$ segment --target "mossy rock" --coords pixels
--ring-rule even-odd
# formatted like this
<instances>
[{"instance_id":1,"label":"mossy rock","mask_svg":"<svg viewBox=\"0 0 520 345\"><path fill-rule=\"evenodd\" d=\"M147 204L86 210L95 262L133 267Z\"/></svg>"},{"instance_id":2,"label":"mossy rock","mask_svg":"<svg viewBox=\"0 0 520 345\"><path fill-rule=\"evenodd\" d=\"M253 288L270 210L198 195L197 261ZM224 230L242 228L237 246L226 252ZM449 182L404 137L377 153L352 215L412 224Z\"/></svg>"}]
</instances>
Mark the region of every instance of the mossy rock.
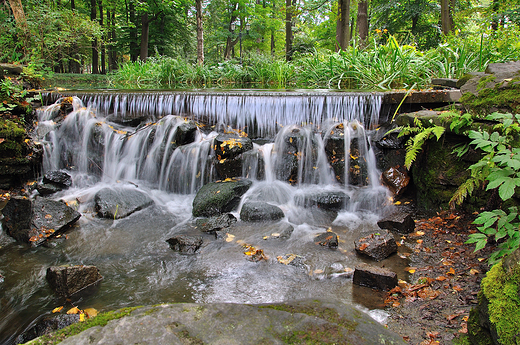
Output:
<instances>
[{"instance_id":1,"label":"mossy rock","mask_svg":"<svg viewBox=\"0 0 520 345\"><path fill-rule=\"evenodd\" d=\"M209 183L203 186L198 192L193 201L193 216L198 217L208 217L215 216L235 210L239 205L242 195L251 187L252 183L250 180L242 179L244 180L235 180Z\"/></svg>"},{"instance_id":2,"label":"mossy rock","mask_svg":"<svg viewBox=\"0 0 520 345\"><path fill-rule=\"evenodd\" d=\"M504 268L503 263L501 262L493 266L481 283L482 295L479 301L482 307L484 299L489 303L484 303L484 307L487 307L487 312L489 316L490 329L492 336L495 332L497 338L494 343L509 345L519 344L518 332L520 328L520 264L516 264L508 269Z\"/></svg>"},{"instance_id":3,"label":"mossy rock","mask_svg":"<svg viewBox=\"0 0 520 345\"><path fill-rule=\"evenodd\" d=\"M22 140L26 137L26 132L23 126L20 121L0 118L0 138L15 140Z\"/></svg>"}]
</instances>

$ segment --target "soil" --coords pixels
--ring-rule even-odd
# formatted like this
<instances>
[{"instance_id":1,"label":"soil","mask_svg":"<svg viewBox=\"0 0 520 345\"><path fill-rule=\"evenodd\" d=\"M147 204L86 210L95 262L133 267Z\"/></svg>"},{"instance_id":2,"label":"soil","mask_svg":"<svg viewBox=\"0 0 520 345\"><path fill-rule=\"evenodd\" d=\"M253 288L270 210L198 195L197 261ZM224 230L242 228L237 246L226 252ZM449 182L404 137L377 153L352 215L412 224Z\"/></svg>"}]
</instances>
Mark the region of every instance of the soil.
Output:
<instances>
[{"instance_id":1,"label":"soil","mask_svg":"<svg viewBox=\"0 0 520 345\"><path fill-rule=\"evenodd\" d=\"M473 223L474 215L450 213L446 212L427 218L416 220L416 232L402 237L401 245L411 249L411 253L398 255L410 255L410 265L407 269L411 275L408 282L401 281L398 287L389 292L386 301L390 315L387 326L410 344L451 344L461 340L467 332L467 321L470 310L477 305L477 295L480 288L480 282L489 268L487 258L494 251L493 244L475 253L473 244L466 244L468 235L477 231Z\"/></svg>"}]
</instances>

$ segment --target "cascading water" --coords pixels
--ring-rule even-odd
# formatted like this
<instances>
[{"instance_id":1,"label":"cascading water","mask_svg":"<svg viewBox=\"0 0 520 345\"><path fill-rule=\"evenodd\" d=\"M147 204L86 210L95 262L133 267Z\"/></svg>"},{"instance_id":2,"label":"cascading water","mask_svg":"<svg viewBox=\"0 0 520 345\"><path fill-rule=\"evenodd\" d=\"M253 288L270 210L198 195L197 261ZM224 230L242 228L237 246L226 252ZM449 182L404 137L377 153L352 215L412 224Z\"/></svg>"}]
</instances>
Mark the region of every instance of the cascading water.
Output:
<instances>
[{"instance_id":1,"label":"cascading water","mask_svg":"<svg viewBox=\"0 0 520 345\"><path fill-rule=\"evenodd\" d=\"M60 101L39 111L39 122L36 133L45 150L43 172L61 169L73 176L73 187L51 196L74 204L83 215L77 226L67 234L68 238L52 246L28 250L14 242L3 233L0 238L0 262L9 263L1 272L6 278L5 287L0 293L5 312L0 318L0 343L13 343L17 336L45 314L66 301L52 294L45 281L45 271L48 266L66 264L92 264L98 267L104 279L97 293L72 300L82 308L93 307L101 311L136 305L189 301L202 302L264 303L321 296L367 305L374 293L352 285L348 272L359 262L367 259L356 256L352 246L353 239L377 227L375 223L386 209L387 191L381 184L369 138L377 121L381 97L377 95L268 93L261 95L234 92L227 97L223 94L103 94L69 99L72 109L67 115ZM241 153L238 177L251 179L254 183L241 200L263 201L281 207L286 217L276 224L238 222L227 230L235 236L236 241L225 241L203 233L204 244L199 253L191 256L179 254L171 250L165 240L182 231L190 219L194 195L204 184L224 178L216 167L224 159L217 154L215 141L218 135L228 135L231 141L242 139L244 131L255 139L251 150ZM156 204L122 219L103 219L94 215L93 199L98 190L116 186L140 190L152 198ZM307 208L302 201L311 193L324 192L342 192L351 199L338 214L323 213ZM339 234L341 241L338 251L314 245L313 238L328 228ZM246 260L240 243L247 243L263 249L269 260L257 263ZM305 259L301 266L282 265L275 258L292 252ZM386 267L395 266L397 272L404 272L405 262L396 256L385 261ZM278 239L279 233L288 227L294 230L288 240ZM131 126L127 120L140 118L140 124Z\"/></svg>"}]
</instances>

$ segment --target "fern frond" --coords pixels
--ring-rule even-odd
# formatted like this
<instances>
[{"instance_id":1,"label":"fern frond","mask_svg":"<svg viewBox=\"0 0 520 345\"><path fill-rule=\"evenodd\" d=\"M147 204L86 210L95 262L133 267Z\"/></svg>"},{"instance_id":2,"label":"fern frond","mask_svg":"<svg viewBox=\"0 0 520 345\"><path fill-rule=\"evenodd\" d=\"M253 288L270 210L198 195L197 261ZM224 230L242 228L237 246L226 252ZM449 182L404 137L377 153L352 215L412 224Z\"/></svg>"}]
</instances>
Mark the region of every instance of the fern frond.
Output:
<instances>
[{"instance_id":1,"label":"fern frond","mask_svg":"<svg viewBox=\"0 0 520 345\"><path fill-rule=\"evenodd\" d=\"M455 209L456 205L461 205L468 196L471 196L475 188L479 186L483 182L479 178L471 177L461 184L455 192L451 199L450 198L449 205L450 209Z\"/></svg>"},{"instance_id":2,"label":"fern frond","mask_svg":"<svg viewBox=\"0 0 520 345\"><path fill-rule=\"evenodd\" d=\"M442 136L445 131L445 128L441 126L434 126L436 127L432 127L432 131L435 136L436 136L437 140L439 140L441 136Z\"/></svg>"}]
</instances>

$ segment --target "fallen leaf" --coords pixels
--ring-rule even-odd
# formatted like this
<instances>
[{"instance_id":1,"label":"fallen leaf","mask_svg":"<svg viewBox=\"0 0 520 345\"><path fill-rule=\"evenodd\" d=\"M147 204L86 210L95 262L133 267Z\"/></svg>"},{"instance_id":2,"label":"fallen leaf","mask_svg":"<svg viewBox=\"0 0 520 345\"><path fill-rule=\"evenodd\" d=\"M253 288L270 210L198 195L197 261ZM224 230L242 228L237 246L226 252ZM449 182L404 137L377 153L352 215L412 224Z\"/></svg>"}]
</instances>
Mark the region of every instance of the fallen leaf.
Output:
<instances>
[{"instance_id":1,"label":"fallen leaf","mask_svg":"<svg viewBox=\"0 0 520 345\"><path fill-rule=\"evenodd\" d=\"M78 314L80 312L79 308L75 307L72 308L67 311L67 314Z\"/></svg>"},{"instance_id":2,"label":"fallen leaf","mask_svg":"<svg viewBox=\"0 0 520 345\"><path fill-rule=\"evenodd\" d=\"M56 313L61 312L64 307L62 306L58 307L57 307L52 310L52 313Z\"/></svg>"},{"instance_id":3,"label":"fallen leaf","mask_svg":"<svg viewBox=\"0 0 520 345\"><path fill-rule=\"evenodd\" d=\"M234 235L227 233L226 232L226 236L225 240L226 242L230 242L234 241L235 235Z\"/></svg>"},{"instance_id":4,"label":"fallen leaf","mask_svg":"<svg viewBox=\"0 0 520 345\"><path fill-rule=\"evenodd\" d=\"M317 274L322 274L324 271L321 269L317 269L312 273Z\"/></svg>"},{"instance_id":5,"label":"fallen leaf","mask_svg":"<svg viewBox=\"0 0 520 345\"><path fill-rule=\"evenodd\" d=\"M85 315L85 313L81 312L79 313L80 317L79 321L82 322L84 322L86 318Z\"/></svg>"},{"instance_id":6,"label":"fallen leaf","mask_svg":"<svg viewBox=\"0 0 520 345\"><path fill-rule=\"evenodd\" d=\"M470 274L473 275L479 274L479 271L476 269L470 269Z\"/></svg>"},{"instance_id":7,"label":"fallen leaf","mask_svg":"<svg viewBox=\"0 0 520 345\"><path fill-rule=\"evenodd\" d=\"M457 285L453 287L454 290L458 292L460 292L464 290L463 288L462 288L458 285Z\"/></svg>"},{"instance_id":8,"label":"fallen leaf","mask_svg":"<svg viewBox=\"0 0 520 345\"><path fill-rule=\"evenodd\" d=\"M449 278L446 277L444 276L440 276L435 279L438 281L443 281Z\"/></svg>"},{"instance_id":9,"label":"fallen leaf","mask_svg":"<svg viewBox=\"0 0 520 345\"><path fill-rule=\"evenodd\" d=\"M369 245L366 243L364 243L360 245L359 250L361 250L361 251L366 249Z\"/></svg>"},{"instance_id":10,"label":"fallen leaf","mask_svg":"<svg viewBox=\"0 0 520 345\"><path fill-rule=\"evenodd\" d=\"M92 318L96 316L97 316L98 312L96 309L92 308L87 308L83 310L85 314L86 314L88 318Z\"/></svg>"},{"instance_id":11,"label":"fallen leaf","mask_svg":"<svg viewBox=\"0 0 520 345\"><path fill-rule=\"evenodd\" d=\"M418 236L422 236L425 235L425 232L421 231L417 231L415 234Z\"/></svg>"},{"instance_id":12,"label":"fallen leaf","mask_svg":"<svg viewBox=\"0 0 520 345\"><path fill-rule=\"evenodd\" d=\"M452 268L454 267L450 268L450 270L446 273L449 275L455 275L455 270Z\"/></svg>"}]
</instances>

